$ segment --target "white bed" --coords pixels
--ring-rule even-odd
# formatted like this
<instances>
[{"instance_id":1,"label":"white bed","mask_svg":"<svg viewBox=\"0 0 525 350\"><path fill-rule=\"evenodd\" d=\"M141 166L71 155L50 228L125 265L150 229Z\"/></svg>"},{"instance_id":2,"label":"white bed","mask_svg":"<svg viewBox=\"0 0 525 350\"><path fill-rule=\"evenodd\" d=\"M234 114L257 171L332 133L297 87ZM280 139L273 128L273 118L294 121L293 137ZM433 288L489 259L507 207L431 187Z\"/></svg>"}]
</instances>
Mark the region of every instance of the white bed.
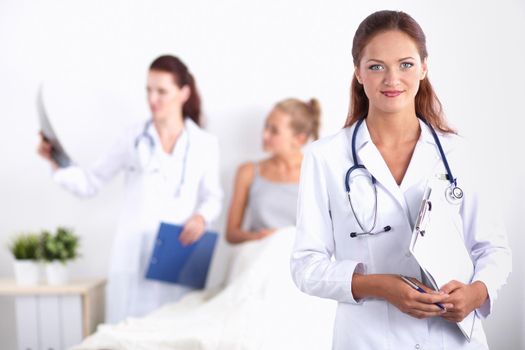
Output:
<instances>
[{"instance_id":1,"label":"white bed","mask_svg":"<svg viewBox=\"0 0 525 350\"><path fill-rule=\"evenodd\" d=\"M294 285L290 276L289 261L295 233L295 228L286 228L263 240L242 244L235 250L225 288L218 291L192 292L177 303L167 305L143 318L131 318L116 325L101 325L95 334L85 339L83 343L73 348L74 350L103 349L180 349L188 350L295 349L327 349L331 348L332 329L336 305L335 301L321 299L303 294Z\"/></svg>"}]
</instances>

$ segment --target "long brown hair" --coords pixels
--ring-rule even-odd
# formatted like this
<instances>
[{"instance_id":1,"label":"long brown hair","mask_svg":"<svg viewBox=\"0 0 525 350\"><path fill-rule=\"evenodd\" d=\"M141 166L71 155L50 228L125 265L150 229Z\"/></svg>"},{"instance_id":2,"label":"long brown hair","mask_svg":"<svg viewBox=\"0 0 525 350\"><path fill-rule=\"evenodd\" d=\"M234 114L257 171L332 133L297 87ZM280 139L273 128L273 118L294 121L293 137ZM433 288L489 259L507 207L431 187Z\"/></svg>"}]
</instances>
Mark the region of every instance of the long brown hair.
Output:
<instances>
[{"instance_id":1,"label":"long brown hair","mask_svg":"<svg viewBox=\"0 0 525 350\"><path fill-rule=\"evenodd\" d=\"M362 21L355 33L353 41L352 53L354 66L358 66L360 62L362 53L365 47L375 35L385 31L396 30L403 32L412 38L417 47L420 56L422 60L426 59L428 55L425 34L417 22L409 15L400 11L390 11L386 10L376 12L370 15ZM443 112L442 105L437 96L428 78L428 73L420 83L419 89L415 97L415 106L416 114L424 119L434 128L446 133L456 133L453 129L447 125ZM345 123L345 127L350 126L359 119L367 115L369 107L369 101L362 86L354 75L351 85L351 97L349 114Z\"/></svg>"},{"instance_id":2,"label":"long brown hair","mask_svg":"<svg viewBox=\"0 0 525 350\"><path fill-rule=\"evenodd\" d=\"M187 85L190 89L190 96L183 106L183 117L185 118L189 117L198 125L200 126L201 109L201 101L193 75L189 71L186 65L177 57L170 55L163 55L154 60L151 64L149 68L151 70L166 72L172 74L175 84L180 88Z\"/></svg>"}]
</instances>

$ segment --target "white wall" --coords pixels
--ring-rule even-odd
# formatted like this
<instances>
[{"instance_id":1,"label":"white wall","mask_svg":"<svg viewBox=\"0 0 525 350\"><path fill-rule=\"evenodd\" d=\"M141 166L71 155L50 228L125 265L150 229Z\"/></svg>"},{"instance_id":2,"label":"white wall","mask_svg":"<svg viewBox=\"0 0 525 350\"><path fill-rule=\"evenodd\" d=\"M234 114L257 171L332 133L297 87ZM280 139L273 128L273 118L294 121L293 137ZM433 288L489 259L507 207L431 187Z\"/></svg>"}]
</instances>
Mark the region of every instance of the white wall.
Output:
<instances>
[{"instance_id":1,"label":"white wall","mask_svg":"<svg viewBox=\"0 0 525 350\"><path fill-rule=\"evenodd\" d=\"M68 149L81 164L90 164L108 146L120 126L148 116L144 93L144 81L147 65L159 54L172 53L180 56L194 72L203 97L208 129L220 138L222 159L222 181L227 194L231 190L232 177L239 162L260 157L259 135L264 117L275 101L290 96L320 98L323 108L323 135L333 133L342 126L347 111L349 84L352 75L351 42L357 25L369 13L384 8L405 10L417 19L427 34L430 57L430 77L444 105L450 121L479 148L479 157L487 162L486 171L493 175L490 185L502 189L500 201L514 253L514 271L503 291L491 318L485 322L489 342L494 349L519 349L525 347L523 314L525 310L523 232L522 224L524 185L523 147L525 80L525 4L521 1L504 0L488 2L468 1L353 2L304 0L284 1L44 1L1 0L0 5L0 118L3 131L0 140L0 239L2 247L11 235L21 230L52 228L60 224L72 225L82 237L83 258L75 263L74 270L78 276L104 276L122 189L120 178L93 200L80 201L54 186L50 179L48 166L35 155L38 128L34 100L38 85L42 80L61 86L63 93L50 104L56 126ZM8 298L0 298L0 344L3 349L15 348L13 302ZM6 248L0 250L0 276L12 276L11 259ZM217 226L220 230L224 224L224 213Z\"/></svg>"}]
</instances>

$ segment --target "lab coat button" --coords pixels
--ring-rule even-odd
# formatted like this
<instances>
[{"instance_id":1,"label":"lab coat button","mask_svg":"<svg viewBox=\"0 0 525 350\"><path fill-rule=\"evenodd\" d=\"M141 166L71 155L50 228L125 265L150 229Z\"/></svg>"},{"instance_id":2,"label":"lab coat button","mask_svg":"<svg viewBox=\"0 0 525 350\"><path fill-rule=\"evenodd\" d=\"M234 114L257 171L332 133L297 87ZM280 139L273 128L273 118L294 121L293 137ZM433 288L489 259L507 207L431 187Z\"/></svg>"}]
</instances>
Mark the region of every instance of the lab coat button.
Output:
<instances>
[{"instance_id":1,"label":"lab coat button","mask_svg":"<svg viewBox=\"0 0 525 350\"><path fill-rule=\"evenodd\" d=\"M415 347L416 350L420 350L421 348L420 344L416 344Z\"/></svg>"},{"instance_id":2,"label":"lab coat button","mask_svg":"<svg viewBox=\"0 0 525 350\"><path fill-rule=\"evenodd\" d=\"M410 251L407 251L405 254L406 257L409 258L412 256Z\"/></svg>"}]
</instances>

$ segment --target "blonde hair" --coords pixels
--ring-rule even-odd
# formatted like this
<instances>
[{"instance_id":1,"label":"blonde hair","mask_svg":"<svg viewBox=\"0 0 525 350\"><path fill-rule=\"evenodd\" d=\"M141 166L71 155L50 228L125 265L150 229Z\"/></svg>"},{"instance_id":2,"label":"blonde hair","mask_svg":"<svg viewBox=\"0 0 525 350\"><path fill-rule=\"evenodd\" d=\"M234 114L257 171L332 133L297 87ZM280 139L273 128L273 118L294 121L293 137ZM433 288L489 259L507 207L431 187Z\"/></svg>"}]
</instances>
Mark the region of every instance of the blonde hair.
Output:
<instances>
[{"instance_id":1,"label":"blonde hair","mask_svg":"<svg viewBox=\"0 0 525 350\"><path fill-rule=\"evenodd\" d=\"M312 97L307 103L295 98L288 98L277 103L274 108L278 109L291 117L291 122L290 124L292 129L297 134L303 133L315 140L319 139L321 109L319 101Z\"/></svg>"}]
</instances>

